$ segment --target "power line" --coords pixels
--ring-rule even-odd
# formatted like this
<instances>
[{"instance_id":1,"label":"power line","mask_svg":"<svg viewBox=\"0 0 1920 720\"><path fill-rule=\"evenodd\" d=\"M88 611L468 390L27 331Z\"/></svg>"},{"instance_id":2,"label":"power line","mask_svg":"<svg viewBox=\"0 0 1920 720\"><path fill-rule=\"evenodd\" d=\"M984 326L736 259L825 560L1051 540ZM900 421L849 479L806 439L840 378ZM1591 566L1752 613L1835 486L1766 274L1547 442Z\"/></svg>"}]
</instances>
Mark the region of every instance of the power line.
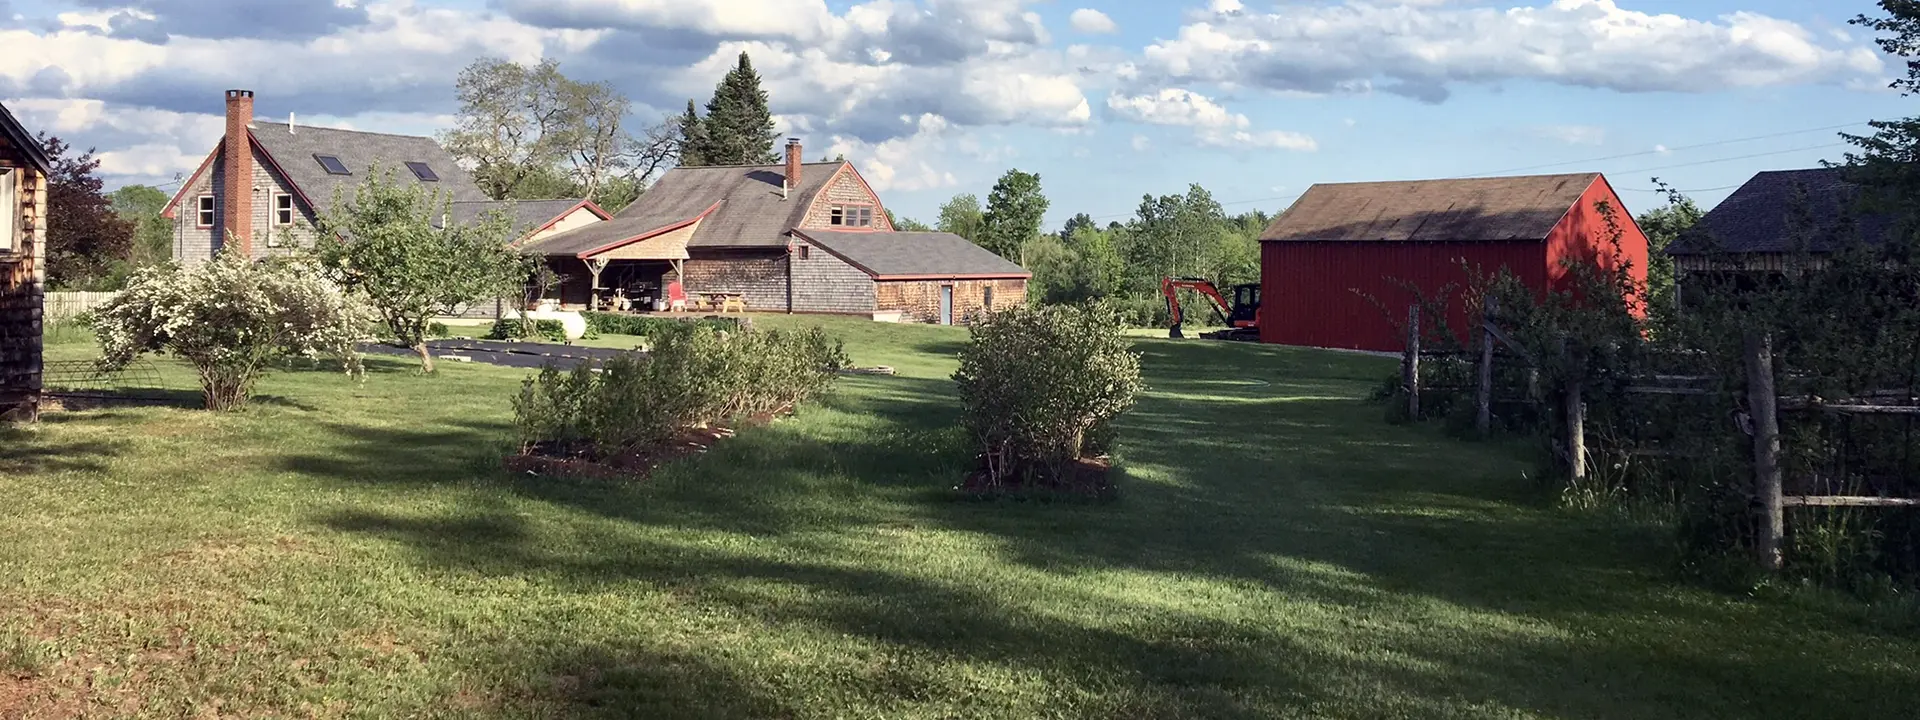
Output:
<instances>
[{"instance_id":1,"label":"power line","mask_svg":"<svg viewBox=\"0 0 1920 720\"><path fill-rule=\"evenodd\" d=\"M1503 174L1571 165L1614 160L1651 155L1661 155L1676 151L1714 147L1766 139L1784 137L1812 132L1836 130L1868 124L1864 121L1851 123L1798 130L1665 148L1601 157L1528 166L1474 174L1459 177L1474 177Z\"/></svg>"},{"instance_id":2,"label":"power line","mask_svg":"<svg viewBox=\"0 0 1920 720\"><path fill-rule=\"evenodd\" d=\"M1737 184L1710 188L1678 189L1670 189L1674 192L1678 192L1683 194L1711 192L1736 188L1742 186ZM1615 187L1617 191L1632 192L1657 193L1669 192L1669 189L1655 188L1637 188Z\"/></svg>"}]
</instances>

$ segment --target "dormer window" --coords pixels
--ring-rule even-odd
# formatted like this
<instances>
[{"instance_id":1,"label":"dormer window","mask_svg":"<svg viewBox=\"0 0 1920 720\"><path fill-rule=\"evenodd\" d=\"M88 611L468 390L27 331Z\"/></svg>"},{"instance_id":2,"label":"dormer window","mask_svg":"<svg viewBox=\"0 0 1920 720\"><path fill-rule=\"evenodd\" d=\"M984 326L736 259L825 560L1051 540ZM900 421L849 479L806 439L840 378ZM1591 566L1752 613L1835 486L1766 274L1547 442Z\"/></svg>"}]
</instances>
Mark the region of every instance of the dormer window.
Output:
<instances>
[{"instance_id":1,"label":"dormer window","mask_svg":"<svg viewBox=\"0 0 1920 720\"><path fill-rule=\"evenodd\" d=\"M418 180L425 182L438 182L439 178L426 162L407 162L405 164Z\"/></svg>"},{"instance_id":2,"label":"dormer window","mask_svg":"<svg viewBox=\"0 0 1920 720\"><path fill-rule=\"evenodd\" d=\"M313 156L319 164L331 175L352 175L351 171L345 166L337 156L317 154Z\"/></svg>"},{"instance_id":3,"label":"dormer window","mask_svg":"<svg viewBox=\"0 0 1920 720\"><path fill-rule=\"evenodd\" d=\"M835 206L831 209L829 221L830 225L842 227L872 227L873 210L872 206Z\"/></svg>"}]
</instances>

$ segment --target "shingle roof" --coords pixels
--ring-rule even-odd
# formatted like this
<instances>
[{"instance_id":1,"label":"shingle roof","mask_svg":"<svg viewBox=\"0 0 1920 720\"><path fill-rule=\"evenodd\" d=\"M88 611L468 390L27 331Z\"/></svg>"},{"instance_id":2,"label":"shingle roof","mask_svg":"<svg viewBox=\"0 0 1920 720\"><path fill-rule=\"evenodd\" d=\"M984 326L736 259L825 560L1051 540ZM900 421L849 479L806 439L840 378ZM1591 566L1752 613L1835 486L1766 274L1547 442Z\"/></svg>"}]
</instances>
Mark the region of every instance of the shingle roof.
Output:
<instances>
[{"instance_id":1,"label":"shingle roof","mask_svg":"<svg viewBox=\"0 0 1920 720\"><path fill-rule=\"evenodd\" d=\"M651 217L616 217L612 220L593 224L565 232L552 235L526 244L526 249L549 256L573 256L587 251L601 248L642 235L651 234L664 228L686 222L698 216L698 211L689 217L663 223L657 222Z\"/></svg>"},{"instance_id":2,"label":"shingle roof","mask_svg":"<svg viewBox=\"0 0 1920 720\"><path fill-rule=\"evenodd\" d=\"M1543 240L1601 175L1595 173L1509 177L1325 184L1315 184L1261 234L1261 241L1394 241L1398 242Z\"/></svg>"},{"instance_id":3,"label":"shingle roof","mask_svg":"<svg viewBox=\"0 0 1920 720\"><path fill-rule=\"evenodd\" d=\"M19 148L29 162L42 173L51 173L51 164L37 138L17 121L4 105L0 103L0 136L4 137L9 145Z\"/></svg>"},{"instance_id":4,"label":"shingle roof","mask_svg":"<svg viewBox=\"0 0 1920 720\"><path fill-rule=\"evenodd\" d=\"M1883 213L1853 212L1853 233L1845 230L1842 221L1860 200L1860 188L1845 179L1843 168L1759 172L1702 218L1694 228L1667 248L1670 255L1700 255L1715 252L1748 253L1789 253L1803 249L1815 252L1831 252L1844 241L1856 238L1873 244L1883 240L1894 221Z\"/></svg>"},{"instance_id":5,"label":"shingle roof","mask_svg":"<svg viewBox=\"0 0 1920 720\"><path fill-rule=\"evenodd\" d=\"M491 211L498 210L504 212L512 219L516 238L523 236L545 226L582 203L583 199L556 199L552 200L518 200L453 202L449 209L453 222L457 225L469 224L478 220Z\"/></svg>"},{"instance_id":6,"label":"shingle roof","mask_svg":"<svg viewBox=\"0 0 1920 720\"><path fill-rule=\"evenodd\" d=\"M634 220L627 227L646 230L688 220L720 201L721 206L705 219L689 245L695 247L784 247L787 241L784 235L803 221L808 204L845 163L804 163L800 187L790 189L785 200L780 196L785 175L783 165L674 168L663 176L617 216L620 220Z\"/></svg>"},{"instance_id":7,"label":"shingle roof","mask_svg":"<svg viewBox=\"0 0 1920 720\"><path fill-rule=\"evenodd\" d=\"M956 235L938 232L886 232L810 230L795 231L799 235L875 276L981 276L1027 277L1031 274L1020 266Z\"/></svg>"},{"instance_id":8,"label":"shingle roof","mask_svg":"<svg viewBox=\"0 0 1920 720\"><path fill-rule=\"evenodd\" d=\"M345 194L364 181L367 169L377 163L384 169L390 169L397 182L421 185L447 193L454 202L483 201L489 200L462 167L432 138L334 129L301 125L290 129L286 123L255 122L251 131L258 144L270 155L291 182L322 211L331 207L336 191ZM315 154L337 156L353 175L330 175L315 158ZM420 181L403 164L407 162L426 162L441 180L432 183Z\"/></svg>"}]
</instances>

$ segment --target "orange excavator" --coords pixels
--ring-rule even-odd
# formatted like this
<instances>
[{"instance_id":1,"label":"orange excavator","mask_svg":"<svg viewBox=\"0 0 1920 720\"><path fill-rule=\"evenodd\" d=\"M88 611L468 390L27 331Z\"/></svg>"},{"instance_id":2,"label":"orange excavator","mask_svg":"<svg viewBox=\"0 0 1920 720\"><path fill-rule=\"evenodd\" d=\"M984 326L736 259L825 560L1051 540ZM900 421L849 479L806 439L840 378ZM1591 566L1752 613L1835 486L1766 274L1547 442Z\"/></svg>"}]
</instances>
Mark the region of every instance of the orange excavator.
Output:
<instances>
[{"instance_id":1,"label":"orange excavator","mask_svg":"<svg viewBox=\"0 0 1920 720\"><path fill-rule=\"evenodd\" d=\"M1165 277L1162 286L1170 317L1170 337L1177 339L1185 337L1182 330L1186 315L1177 292L1183 289L1199 292L1210 301L1210 308L1228 329L1201 334L1202 338L1245 341L1259 341L1258 317L1261 304L1259 284L1246 284L1234 286L1232 303L1228 301L1211 281L1201 278L1185 278Z\"/></svg>"}]
</instances>

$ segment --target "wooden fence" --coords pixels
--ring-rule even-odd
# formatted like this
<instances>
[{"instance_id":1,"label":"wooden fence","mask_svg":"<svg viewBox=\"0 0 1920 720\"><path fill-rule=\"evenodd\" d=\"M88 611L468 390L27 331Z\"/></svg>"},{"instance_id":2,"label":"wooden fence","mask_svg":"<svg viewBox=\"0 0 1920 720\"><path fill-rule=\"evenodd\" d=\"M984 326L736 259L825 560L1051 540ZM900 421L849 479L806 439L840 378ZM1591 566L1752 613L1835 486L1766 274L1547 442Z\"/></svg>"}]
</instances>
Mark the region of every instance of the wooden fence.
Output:
<instances>
[{"instance_id":1,"label":"wooden fence","mask_svg":"<svg viewBox=\"0 0 1920 720\"><path fill-rule=\"evenodd\" d=\"M120 295L118 291L95 292L83 292L45 292L43 317L47 323L69 321L83 313L103 305Z\"/></svg>"}]
</instances>

